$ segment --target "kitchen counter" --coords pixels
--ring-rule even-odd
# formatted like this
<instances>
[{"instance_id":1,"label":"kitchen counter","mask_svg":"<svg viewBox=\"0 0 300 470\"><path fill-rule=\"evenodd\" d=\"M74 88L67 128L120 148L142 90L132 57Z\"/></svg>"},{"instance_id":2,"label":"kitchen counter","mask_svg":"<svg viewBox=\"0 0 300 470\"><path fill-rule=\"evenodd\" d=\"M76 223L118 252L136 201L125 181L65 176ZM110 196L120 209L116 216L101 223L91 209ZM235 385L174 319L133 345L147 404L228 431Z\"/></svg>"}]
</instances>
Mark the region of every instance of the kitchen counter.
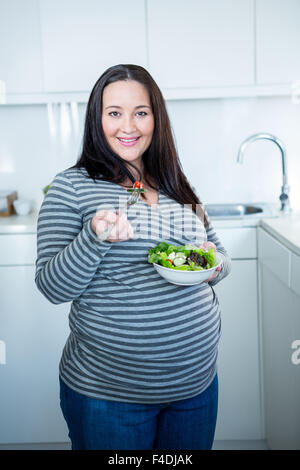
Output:
<instances>
[{"instance_id":1,"label":"kitchen counter","mask_svg":"<svg viewBox=\"0 0 300 470\"><path fill-rule=\"evenodd\" d=\"M5 217L0 217L0 234L7 234L36 233L37 229L37 220L38 214L35 212L33 212L25 216L13 215Z\"/></svg>"},{"instance_id":2,"label":"kitchen counter","mask_svg":"<svg viewBox=\"0 0 300 470\"><path fill-rule=\"evenodd\" d=\"M299 256L300 256L300 211L296 211L289 214L280 214L280 216L276 218L268 219L261 219L259 222L259 226L266 230L267 232L283 244L293 252Z\"/></svg>"},{"instance_id":3,"label":"kitchen counter","mask_svg":"<svg viewBox=\"0 0 300 470\"><path fill-rule=\"evenodd\" d=\"M14 215L6 217L0 217L0 234L10 234L23 233L36 233L37 229L37 223L38 213L34 212L26 216L22 216ZM256 227L260 221L259 217L254 217L245 217L223 218L225 219L215 218L211 217L212 224L216 229L221 228L229 228L252 227Z\"/></svg>"},{"instance_id":4,"label":"kitchen counter","mask_svg":"<svg viewBox=\"0 0 300 470\"><path fill-rule=\"evenodd\" d=\"M295 253L300 256L300 210L286 215L278 212L279 216L275 217L258 218L260 216L250 216L227 218L220 219L211 217L212 224L216 230L223 228L232 228L253 227L260 226ZM38 213L33 211L30 215L24 216L13 215L8 217L0 217L0 234L36 233Z\"/></svg>"},{"instance_id":5,"label":"kitchen counter","mask_svg":"<svg viewBox=\"0 0 300 470\"><path fill-rule=\"evenodd\" d=\"M35 211L30 214L26 216L22 216L14 215L6 217L0 217L0 234L29 233L36 233L37 229L37 224L38 212ZM232 228L251 227L255 227L259 224L260 218L260 214L254 214L249 216L245 216L228 218L210 217L212 224L216 229L221 228Z\"/></svg>"}]
</instances>

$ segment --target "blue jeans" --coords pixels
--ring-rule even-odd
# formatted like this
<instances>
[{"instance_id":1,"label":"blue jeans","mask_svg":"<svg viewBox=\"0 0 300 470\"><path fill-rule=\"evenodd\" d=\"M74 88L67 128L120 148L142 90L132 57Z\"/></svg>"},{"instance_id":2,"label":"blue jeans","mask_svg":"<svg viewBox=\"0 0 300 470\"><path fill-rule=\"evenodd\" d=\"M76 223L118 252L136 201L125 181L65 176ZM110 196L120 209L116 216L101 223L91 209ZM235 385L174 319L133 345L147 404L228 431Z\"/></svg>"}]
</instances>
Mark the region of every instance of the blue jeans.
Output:
<instances>
[{"instance_id":1,"label":"blue jeans","mask_svg":"<svg viewBox=\"0 0 300 470\"><path fill-rule=\"evenodd\" d=\"M147 404L131 403L94 399L78 393L69 388L60 378L60 401L62 412L67 423L72 444L72 450L185 450L210 450L213 443L216 423L218 402L218 379L216 375L212 382L206 390L193 398L161 404Z\"/></svg>"}]
</instances>

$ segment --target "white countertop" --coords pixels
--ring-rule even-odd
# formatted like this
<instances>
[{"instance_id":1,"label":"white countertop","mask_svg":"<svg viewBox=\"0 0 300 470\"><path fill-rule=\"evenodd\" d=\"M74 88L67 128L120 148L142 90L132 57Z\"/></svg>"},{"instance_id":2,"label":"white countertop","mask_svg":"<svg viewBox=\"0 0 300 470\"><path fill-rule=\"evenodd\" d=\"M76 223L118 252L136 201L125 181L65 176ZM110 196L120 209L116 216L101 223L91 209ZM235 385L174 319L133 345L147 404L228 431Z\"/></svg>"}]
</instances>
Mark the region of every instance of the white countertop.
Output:
<instances>
[{"instance_id":1,"label":"white countertop","mask_svg":"<svg viewBox=\"0 0 300 470\"><path fill-rule=\"evenodd\" d=\"M290 214L280 214L280 216L276 218L268 219L262 219L259 221L259 225L285 246L296 254L300 256L300 211L295 212L291 212Z\"/></svg>"},{"instance_id":2,"label":"white countertop","mask_svg":"<svg viewBox=\"0 0 300 470\"><path fill-rule=\"evenodd\" d=\"M277 239L293 252L300 256L300 210L286 215L279 213L279 217L271 217L259 218L259 216L249 216L225 219L211 218L212 224L217 231L220 228L230 228L253 227L260 226ZM0 234L28 234L36 233L37 229L37 221L38 213L34 212L26 216L13 215L8 217L0 217Z\"/></svg>"},{"instance_id":3,"label":"white countertop","mask_svg":"<svg viewBox=\"0 0 300 470\"><path fill-rule=\"evenodd\" d=\"M27 233L36 233L37 229L37 224L38 212L33 212L26 216L22 216L14 215L6 217L0 217L0 234ZM248 217L219 218L215 218L211 217L211 222L215 228L229 228L252 227L256 227L259 223L259 217L255 216L246 216Z\"/></svg>"},{"instance_id":4,"label":"white countertop","mask_svg":"<svg viewBox=\"0 0 300 470\"><path fill-rule=\"evenodd\" d=\"M5 217L0 217L0 234L34 233L38 232L37 231L37 219L38 215L35 211L30 214L25 216L13 215Z\"/></svg>"}]
</instances>

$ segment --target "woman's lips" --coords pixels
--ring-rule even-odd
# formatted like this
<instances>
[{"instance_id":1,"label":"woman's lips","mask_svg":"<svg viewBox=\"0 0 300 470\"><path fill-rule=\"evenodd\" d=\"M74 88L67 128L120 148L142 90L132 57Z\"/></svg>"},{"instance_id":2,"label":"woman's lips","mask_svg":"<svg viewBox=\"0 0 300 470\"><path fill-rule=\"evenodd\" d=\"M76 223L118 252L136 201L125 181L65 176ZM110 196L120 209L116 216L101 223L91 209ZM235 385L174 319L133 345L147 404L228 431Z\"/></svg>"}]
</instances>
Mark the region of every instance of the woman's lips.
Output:
<instances>
[{"instance_id":1,"label":"woman's lips","mask_svg":"<svg viewBox=\"0 0 300 470\"><path fill-rule=\"evenodd\" d=\"M135 145L138 141L140 137L135 137L133 138L117 138L121 145L125 146L126 147L130 147Z\"/></svg>"}]
</instances>

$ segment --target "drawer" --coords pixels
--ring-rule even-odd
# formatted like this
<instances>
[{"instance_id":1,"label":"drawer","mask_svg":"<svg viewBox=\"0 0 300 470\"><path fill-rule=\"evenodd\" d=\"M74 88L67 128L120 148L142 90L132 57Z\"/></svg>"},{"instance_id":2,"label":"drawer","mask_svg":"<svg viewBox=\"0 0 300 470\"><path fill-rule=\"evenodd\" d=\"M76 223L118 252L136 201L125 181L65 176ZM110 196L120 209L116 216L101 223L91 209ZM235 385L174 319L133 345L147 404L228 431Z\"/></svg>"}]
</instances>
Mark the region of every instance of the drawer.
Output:
<instances>
[{"instance_id":1,"label":"drawer","mask_svg":"<svg viewBox=\"0 0 300 470\"><path fill-rule=\"evenodd\" d=\"M300 296L300 256L297 255L293 253L291 253L291 288L296 294Z\"/></svg>"},{"instance_id":2,"label":"drawer","mask_svg":"<svg viewBox=\"0 0 300 470\"><path fill-rule=\"evenodd\" d=\"M31 264L35 264L36 258L36 234L0 234L0 265L16 265Z\"/></svg>"},{"instance_id":3,"label":"drawer","mask_svg":"<svg viewBox=\"0 0 300 470\"><path fill-rule=\"evenodd\" d=\"M224 228L220 229L216 228L215 229L217 236L227 252L232 259L250 259L257 258L256 228L250 228Z\"/></svg>"},{"instance_id":4,"label":"drawer","mask_svg":"<svg viewBox=\"0 0 300 470\"><path fill-rule=\"evenodd\" d=\"M276 277L277 277L289 287L290 287L291 258L291 252L279 242L269 234L262 229L258 227L258 253L259 261L269 268Z\"/></svg>"}]
</instances>

